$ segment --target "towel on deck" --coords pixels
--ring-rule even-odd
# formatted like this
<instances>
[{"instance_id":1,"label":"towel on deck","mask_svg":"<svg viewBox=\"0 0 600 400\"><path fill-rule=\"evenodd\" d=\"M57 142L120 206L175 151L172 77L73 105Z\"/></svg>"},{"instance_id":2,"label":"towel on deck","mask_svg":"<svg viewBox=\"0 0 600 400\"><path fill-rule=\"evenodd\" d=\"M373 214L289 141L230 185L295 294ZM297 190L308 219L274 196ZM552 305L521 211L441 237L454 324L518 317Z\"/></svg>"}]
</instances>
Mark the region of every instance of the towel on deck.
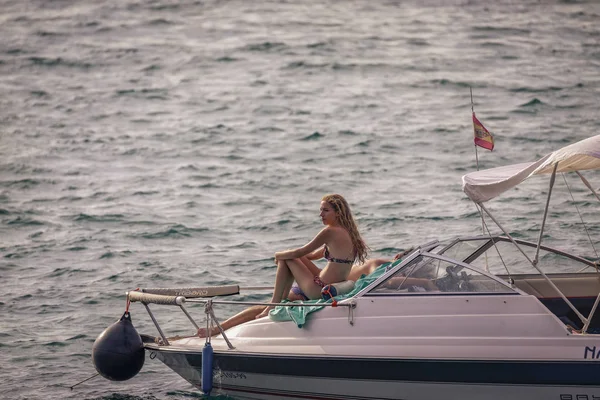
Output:
<instances>
[{"instance_id":1,"label":"towel on deck","mask_svg":"<svg viewBox=\"0 0 600 400\"><path fill-rule=\"evenodd\" d=\"M298 301L291 302L299 304L310 304L312 305L299 307L293 306L278 306L271 310L269 314L272 321L294 321L299 328L303 327L309 314L324 308L323 304L332 302L332 299L316 299L318 300ZM354 288L351 292L334 297L337 302L352 297L376 280L390 267L395 266L403 260L397 260L392 263L386 263L381 265L369 275L362 275L356 282ZM282 302L286 303L289 301L285 300Z\"/></svg>"}]
</instances>

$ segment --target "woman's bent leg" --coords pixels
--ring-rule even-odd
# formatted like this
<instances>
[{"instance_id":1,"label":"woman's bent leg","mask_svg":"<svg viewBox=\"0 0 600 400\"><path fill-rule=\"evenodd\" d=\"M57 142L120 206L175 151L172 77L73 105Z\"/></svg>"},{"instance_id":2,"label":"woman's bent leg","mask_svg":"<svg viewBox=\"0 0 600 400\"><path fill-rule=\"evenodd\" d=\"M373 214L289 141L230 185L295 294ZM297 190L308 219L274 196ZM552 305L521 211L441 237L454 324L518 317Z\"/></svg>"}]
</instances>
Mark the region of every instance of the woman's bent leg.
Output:
<instances>
[{"instance_id":1,"label":"woman's bent leg","mask_svg":"<svg viewBox=\"0 0 600 400\"><path fill-rule=\"evenodd\" d=\"M296 281L298 285L309 299L317 299L321 297L321 287L316 284L314 280L318 274L314 275L300 259L294 259L292 260L287 260L288 267Z\"/></svg>"},{"instance_id":2,"label":"woman's bent leg","mask_svg":"<svg viewBox=\"0 0 600 400\"><path fill-rule=\"evenodd\" d=\"M274 292L271 300L272 304L281 302L284 293L288 294L295 279L299 286L309 298L318 298L320 295L320 288L314 284L314 275L310 272L308 267L304 263L298 259L292 259L288 260L279 260ZM273 306L269 306L263 311L255 318L261 318L268 315Z\"/></svg>"},{"instance_id":3,"label":"woman's bent leg","mask_svg":"<svg viewBox=\"0 0 600 400\"><path fill-rule=\"evenodd\" d=\"M278 265L274 289L272 297L270 301L272 303L278 303L282 300L284 293L288 293L293 283L294 277L289 269L286 261L290 260L279 260L277 264ZM267 306L260 314L255 317L258 319L267 316L270 310L273 309L273 306ZM287 292L283 292L286 290L287 288Z\"/></svg>"}]
</instances>

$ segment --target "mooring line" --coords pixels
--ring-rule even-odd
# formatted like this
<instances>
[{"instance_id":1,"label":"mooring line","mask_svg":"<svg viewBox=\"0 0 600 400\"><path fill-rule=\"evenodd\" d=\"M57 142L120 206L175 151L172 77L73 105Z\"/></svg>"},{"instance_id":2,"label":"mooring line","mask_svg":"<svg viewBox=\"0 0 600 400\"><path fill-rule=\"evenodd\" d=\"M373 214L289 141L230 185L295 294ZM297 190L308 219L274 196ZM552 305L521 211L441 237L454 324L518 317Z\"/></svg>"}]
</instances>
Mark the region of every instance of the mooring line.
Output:
<instances>
[{"instance_id":1,"label":"mooring line","mask_svg":"<svg viewBox=\"0 0 600 400\"><path fill-rule=\"evenodd\" d=\"M70 388L72 391L74 387L91 379L96 377L97 376L101 374L97 373L92 376L88 378L87 378L84 380L75 384L76 385L71 386Z\"/></svg>"}]
</instances>

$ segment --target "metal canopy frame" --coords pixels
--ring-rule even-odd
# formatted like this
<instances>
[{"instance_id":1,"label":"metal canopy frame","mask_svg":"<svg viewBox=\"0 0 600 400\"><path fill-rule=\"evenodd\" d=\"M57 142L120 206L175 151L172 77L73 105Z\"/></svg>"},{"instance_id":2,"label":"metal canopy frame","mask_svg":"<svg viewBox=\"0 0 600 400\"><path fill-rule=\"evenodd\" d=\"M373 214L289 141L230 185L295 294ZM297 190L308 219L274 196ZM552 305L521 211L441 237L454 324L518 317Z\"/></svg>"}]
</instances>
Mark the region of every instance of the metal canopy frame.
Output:
<instances>
[{"instance_id":1,"label":"metal canopy frame","mask_svg":"<svg viewBox=\"0 0 600 400\"><path fill-rule=\"evenodd\" d=\"M517 248L529 262L550 285L584 324L581 333L585 334L591 322L591 320L600 302L600 292L597 296L593 306L587 318L578 311L577 309L565 295L539 267L538 265L542 239L549 209L550 200L555 182L557 168L559 163L555 162L549 184L549 188L547 197L540 231L537 243L535 256L532 261L517 242L510 234L498 221L483 204L483 202L475 202L481 208L503 232L506 236ZM574 171L580 177L584 184L588 187L598 200L600 200L600 196L596 193L589 183L578 171Z\"/></svg>"}]
</instances>

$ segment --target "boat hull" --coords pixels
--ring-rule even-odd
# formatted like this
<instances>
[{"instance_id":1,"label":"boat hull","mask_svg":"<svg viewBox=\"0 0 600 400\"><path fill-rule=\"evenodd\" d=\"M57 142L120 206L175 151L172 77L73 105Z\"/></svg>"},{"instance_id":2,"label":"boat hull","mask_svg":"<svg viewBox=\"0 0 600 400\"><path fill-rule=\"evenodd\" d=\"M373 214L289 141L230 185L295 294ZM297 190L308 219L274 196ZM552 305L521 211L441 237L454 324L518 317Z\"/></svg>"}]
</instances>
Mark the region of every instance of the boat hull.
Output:
<instances>
[{"instance_id":1,"label":"boat hull","mask_svg":"<svg viewBox=\"0 0 600 400\"><path fill-rule=\"evenodd\" d=\"M484 399L497 400L515 399L532 400L600 400L600 362L592 360L578 361L542 361L415 359L313 356L300 356L265 354L245 354L222 352L214 352L214 391L241 399L384 399L429 400L438 398L446 400ZM201 388L202 354L185 351L154 349L153 351L160 360L196 387Z\"/></svg>"}]
</instances>

